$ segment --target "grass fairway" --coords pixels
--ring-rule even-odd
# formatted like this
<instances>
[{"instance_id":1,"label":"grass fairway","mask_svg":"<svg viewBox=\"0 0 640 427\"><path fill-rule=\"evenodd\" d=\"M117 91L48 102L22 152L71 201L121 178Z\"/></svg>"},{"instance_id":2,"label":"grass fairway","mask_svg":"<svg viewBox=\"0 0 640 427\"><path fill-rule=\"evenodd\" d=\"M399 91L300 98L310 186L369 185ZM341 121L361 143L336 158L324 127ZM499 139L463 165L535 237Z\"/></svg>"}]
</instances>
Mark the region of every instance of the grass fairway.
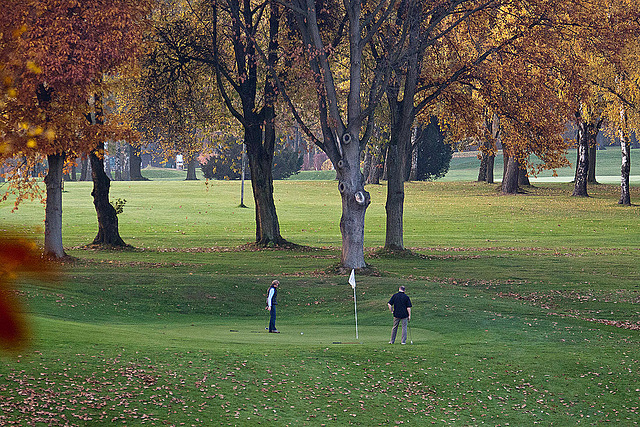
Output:
<instances>
[{"instance_id":1,"label":"grass fairway","mask_svg":"<svg viewBox=\"0 0 640 427\"><path fill-rule=\"evenodd\" d=\"M88 183L65 183L63 239L68 252L78 260L64 265L64 283L49 285L21 277L17 291L29 315L33 338L31 346L19 354L4 354L0 360L0 425L249 425L507 425L638 424L640 403L640 206L618 207L618 186L590 186L591 199L570 198L571 184L541 184L520 197L499 197L496 186L462 182L408 183L405 210L405 243L414 253L400 256L378 251L384 240L384 186L369 186L373 201L366 218L367 260L379 275L357 277L358 335L355 339L353 295L346 278L332 273L339 257L339 195L334 181L276 181L275 193L283 237L311 248L295 251L238 249L254 236L254 209L239 209L239 182L113 182L111 196L128 200L120 219L120 233L135 251L93 251L82 247L93 239L97 227ZM402 283L415 304L409 337L413 345L388 345L391 318L385 303ZM33 203L10 214L10 207L0 205L0 227L41 237L43 206ZM279 278L278 334L266 334L265 292L272 278ZM632 200L640 199L639 187L633 187ZM247 206L253 206L250 190L245 192Z\"/></svg>"}]
</instances>

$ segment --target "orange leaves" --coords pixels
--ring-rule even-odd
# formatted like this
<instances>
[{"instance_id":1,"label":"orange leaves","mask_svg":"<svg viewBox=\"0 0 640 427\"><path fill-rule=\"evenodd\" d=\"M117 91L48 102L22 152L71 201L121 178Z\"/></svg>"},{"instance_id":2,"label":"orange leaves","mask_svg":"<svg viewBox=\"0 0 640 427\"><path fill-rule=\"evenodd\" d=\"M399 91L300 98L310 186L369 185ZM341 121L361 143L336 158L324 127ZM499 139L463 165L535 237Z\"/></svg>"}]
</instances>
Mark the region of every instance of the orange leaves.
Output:
<instances>
[{"instance_id":1,"label":"orange leaves","mask_svg":"<svg viewBox=\"0 0 640 427\"><path fill-rule=\"evenodd\" d=\"M98 142L134 136L118 118L109 117L104 125L93 126L88 119L90 115L89 95L104 90L104 73L121 74L123 65L132 61L140 51L146 18L151 5L151 0L130 1L126 0L114 0L107 2L91 2L48 0L4 0L0 13L0 78L5 88L0 87L0 164L12 163L7 177L22 182L13 187L19 190L16 200L21 200L24 191L34 188L24 184L29 174L12 171L42 156L66 152L86 152Z\"/></svg>"},{"instance_id":2,"label":"orange leaves","mask_svg":"<svg viewBox=\"0 0 640 427\"><path fill-rule=\"evenodd\" d=\"M0 235L0 347L12 350L21 348L25 343L28 336L27 325L19 308L19 304L16 297L16 291L11 288L11 282L21 273L30 272L43 279L51 278L52 269L50 265L41 255L36 245L28 240L4 235Z\"/></svg>"}]
</instances>

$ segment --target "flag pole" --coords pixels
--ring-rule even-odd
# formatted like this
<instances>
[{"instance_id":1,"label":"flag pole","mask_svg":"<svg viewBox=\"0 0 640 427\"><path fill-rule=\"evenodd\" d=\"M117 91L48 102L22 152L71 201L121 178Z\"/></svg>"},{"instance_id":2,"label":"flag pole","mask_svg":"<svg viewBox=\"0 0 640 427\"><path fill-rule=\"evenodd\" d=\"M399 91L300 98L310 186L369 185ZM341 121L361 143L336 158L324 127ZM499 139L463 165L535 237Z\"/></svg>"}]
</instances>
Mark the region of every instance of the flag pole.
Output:
<instances>
[{"instance_id":1,"label":"flag pole","mask_svg":"<svg viewBox=\"0 0 640 427\"><path fill-rule=\"evenodd\" d=\"M354 301L355 319L355 323L356 339L358 339L357 315L357 306L356 289L355 272L353 268L350 276L349 279L349 284L352 286L354 294Z\"/></svg>"},{"instance_id":2,"label":"flag pole","mask_svg":"<svg viewBox=\"0 0 640 427\"><path fill-rule=\"evenodd\" d=\"M358 339L358 332L357 313L357 307L356 292L355 288L353 289L354 293L354 299L355 317L355 325L356 339Z\"/></svg>"}]
</instances>

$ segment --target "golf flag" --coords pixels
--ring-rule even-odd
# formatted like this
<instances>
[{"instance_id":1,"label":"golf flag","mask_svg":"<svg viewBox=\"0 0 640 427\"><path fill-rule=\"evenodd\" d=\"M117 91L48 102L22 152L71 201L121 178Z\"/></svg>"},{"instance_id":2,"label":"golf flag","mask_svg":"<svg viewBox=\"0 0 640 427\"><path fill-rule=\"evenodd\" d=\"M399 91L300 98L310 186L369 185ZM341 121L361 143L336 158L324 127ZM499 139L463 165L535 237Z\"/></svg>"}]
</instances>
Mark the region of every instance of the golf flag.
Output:
<instances>
[{"instance_id":1,"label":"golf flag","mask_svg":"<svg viewBox=\"0 0 640 427\"><path fill-rule=\"evenodd\" d=\"M355 290L356 286L355 275L354 270L353 268L349 279L349 283L354 290Z\"/></svg>"}]
</instances>

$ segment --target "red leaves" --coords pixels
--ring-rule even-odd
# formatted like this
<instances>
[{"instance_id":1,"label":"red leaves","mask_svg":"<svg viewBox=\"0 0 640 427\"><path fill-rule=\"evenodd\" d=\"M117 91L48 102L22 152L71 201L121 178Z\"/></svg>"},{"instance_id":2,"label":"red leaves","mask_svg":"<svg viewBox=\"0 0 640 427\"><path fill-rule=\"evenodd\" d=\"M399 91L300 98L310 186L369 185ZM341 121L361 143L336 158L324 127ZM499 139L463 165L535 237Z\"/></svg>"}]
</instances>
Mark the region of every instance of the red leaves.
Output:
<instances>
[{"instance_id":1,"label":"red leaves","mask_svg":"<svg viewBox=\"0 0 640 427\"><path fill-rule=\"evenodd\" d=\"M15 292L10 287L10 283L20 272L34 272L42 277L49 274L51 270L49 264L41 256L39 251L34 243L28 240L9 237L0 235L0 346L7 349L20 349L24 344L28 335L27 327L19 309L19 304L15 297Z\"/></svg>"}]
</instances>

